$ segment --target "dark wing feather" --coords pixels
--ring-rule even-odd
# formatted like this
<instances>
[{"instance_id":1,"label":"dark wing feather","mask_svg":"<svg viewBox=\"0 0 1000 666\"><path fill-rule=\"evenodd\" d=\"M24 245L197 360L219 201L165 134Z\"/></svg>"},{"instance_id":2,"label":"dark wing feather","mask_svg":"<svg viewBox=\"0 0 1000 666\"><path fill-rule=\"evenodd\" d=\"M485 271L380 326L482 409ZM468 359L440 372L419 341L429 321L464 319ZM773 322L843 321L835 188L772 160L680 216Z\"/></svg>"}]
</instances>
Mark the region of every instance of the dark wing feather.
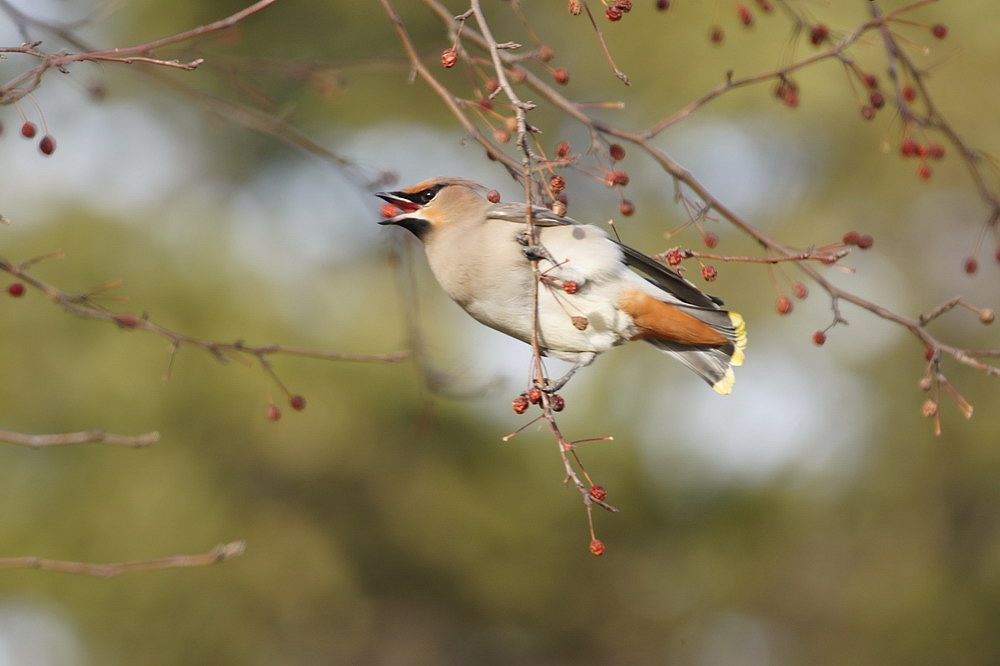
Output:
<instances>
[{"instance_id":1,"label":"dark wing feather","mask_svg":"<svg viewBox=\"0 0 1000 666\"><path fill-rule=\"evenodd\" d=\"M487 218L519 223L526 223L526 207L524 203L502 203L491 206L487 211ZM536 226L543 227L575 225L582 224L571 218L563 217L546 208L538 206L532 206L532 221Z\"/></svg>"},{"instance_id":2,"label":"dark wing feather","mask_svg":"<svg viewBox=\"0 0 1000 666\"><path fill-rule=\"evenodd\" d=\"M714 310L723 303L722 299L705 294L674 271L640 252L621 243L617 243L623 252L626 265L644 274L654 285L672 294L687 303L696 306Z\"/></svg>"}]
</instances>

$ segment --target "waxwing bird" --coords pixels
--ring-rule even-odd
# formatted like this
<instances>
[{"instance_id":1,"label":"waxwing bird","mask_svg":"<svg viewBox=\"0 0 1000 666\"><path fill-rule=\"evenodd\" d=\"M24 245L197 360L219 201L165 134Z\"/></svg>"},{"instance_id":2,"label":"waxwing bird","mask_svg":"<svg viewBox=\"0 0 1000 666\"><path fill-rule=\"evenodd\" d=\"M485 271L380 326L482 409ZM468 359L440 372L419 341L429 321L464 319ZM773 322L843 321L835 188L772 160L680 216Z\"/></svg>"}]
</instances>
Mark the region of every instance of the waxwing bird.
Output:
<instances>
[{"instance_id":1,"label":"waxwing bird","mask_svg":"<svg viewBox=\"0 0 1000 666\"><path fill-rule=\"evenodd\" d=\"M532 212L538 244L529 246L525 203L490 203L482 196L487 188L462 178L438 177L398 191L376 193L402 212L380 223L404 227L422 241L432 271L445 292L474 318L488 326L530 344L533 336L533 279L531 259L538 259L542 280L539 286L537 328L543 354L574 363L573 369L547 389L558 390L576 370L591 363L597 355L625 342L642 339L681 362L709 383L720 395L730 393L734 382L733 366L742 365L747 338L742 316L722 309L723 301L705 294L670 268L611 238L603 230L534 206Z\"/></svg>"}]
</instances>

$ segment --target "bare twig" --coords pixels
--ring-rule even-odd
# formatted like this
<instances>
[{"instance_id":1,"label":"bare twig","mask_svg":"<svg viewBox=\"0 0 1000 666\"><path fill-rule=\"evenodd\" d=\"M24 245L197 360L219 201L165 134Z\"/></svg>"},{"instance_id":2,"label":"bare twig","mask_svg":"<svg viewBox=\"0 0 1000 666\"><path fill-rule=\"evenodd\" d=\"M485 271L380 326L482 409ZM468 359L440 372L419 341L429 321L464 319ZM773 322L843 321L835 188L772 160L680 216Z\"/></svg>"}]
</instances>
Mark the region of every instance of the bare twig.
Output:
<instances>
[{"instance_id":1,"label":"bare twig","mask_svg":"<svg viewBox=\"0 0 1000 666\"><path fill-rule=\"evenodd\" d=\"M99 443L114 446L120 446L134 448L142 448L147 447L159 441L160 433L155 431L136 435L120 435L99 430L94 430L52 434L28 434L4 430L0 430L0 442L4 442L35 449L91 443Z\"/></svg>"},{"instance_id":2,"label":"bare twig","mask_svg":"<svg viewBox=\"0 0 1000 666\"><path fill-rule=\"evenodd\" d=\"M245 541L236 541L218 546L206 553L191 555L177 555L154 559L101 564L48 559L32 556L0 558L0 569L33 569L105 578L130 573L169 569L207 566L225 561L241 555L245 550Z\"/></svg>"}]
</instances>

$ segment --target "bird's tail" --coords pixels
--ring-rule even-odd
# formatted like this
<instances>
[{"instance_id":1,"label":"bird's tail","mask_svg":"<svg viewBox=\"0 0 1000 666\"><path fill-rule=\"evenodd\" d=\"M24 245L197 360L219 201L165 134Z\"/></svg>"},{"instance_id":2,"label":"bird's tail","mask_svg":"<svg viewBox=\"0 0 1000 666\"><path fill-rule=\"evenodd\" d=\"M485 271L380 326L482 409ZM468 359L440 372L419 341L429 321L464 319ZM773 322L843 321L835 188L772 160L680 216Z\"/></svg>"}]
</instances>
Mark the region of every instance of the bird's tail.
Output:
<instances>
[{"instance_id":1,"label":"bird's tail","mask_svg":"<svg viewBox=\"0 0 1000 666\"><path fill-rule=\"evenodd\" d=\"M719 394L730 394L735 381L733 367L742 365L744 360L744 351L747 345L747 337L745 323L741 314L719 310L692 308L683 308L686 312L707 324L726 338L727 343L720 346L692 345L660 339L647 339L651 344L678 360L705 380Z\"/></svg>"}]
</instances>

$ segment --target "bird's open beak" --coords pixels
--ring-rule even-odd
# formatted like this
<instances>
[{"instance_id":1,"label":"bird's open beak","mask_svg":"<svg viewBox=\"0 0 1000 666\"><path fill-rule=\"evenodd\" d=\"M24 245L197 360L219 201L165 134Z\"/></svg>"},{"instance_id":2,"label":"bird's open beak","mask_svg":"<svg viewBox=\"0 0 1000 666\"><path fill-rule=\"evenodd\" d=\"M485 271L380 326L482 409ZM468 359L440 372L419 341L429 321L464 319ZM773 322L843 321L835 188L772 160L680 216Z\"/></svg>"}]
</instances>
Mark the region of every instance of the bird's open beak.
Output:
<instances>
[{"instance_id":1,"label":"bird's open beak","mask_svg":"<svg viewBox=\"0 0 1000 666\"><path fill-rule=\"evenodd\" d=\"M400 215L380 221L379 224L385 225L398 223L402 216L420 210L421 206L410 200L404 192L396 191L398 192L378 192L374 195L395 206L403 212Z\"/></svg>"}]
</instances>

